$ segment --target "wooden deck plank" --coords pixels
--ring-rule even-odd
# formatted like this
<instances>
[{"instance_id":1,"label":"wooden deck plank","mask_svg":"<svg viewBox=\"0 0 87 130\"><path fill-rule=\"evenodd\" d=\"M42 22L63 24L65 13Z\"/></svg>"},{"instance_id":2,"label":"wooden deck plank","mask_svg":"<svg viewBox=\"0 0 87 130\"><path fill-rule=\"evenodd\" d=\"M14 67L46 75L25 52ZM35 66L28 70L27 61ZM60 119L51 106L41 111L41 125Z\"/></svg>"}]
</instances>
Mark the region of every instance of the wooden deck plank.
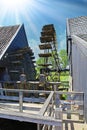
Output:
<instances>
[{"instance_id":1,"label":"wooden deck plank","mask_svg":"<svg viewBox=\"0 0 87 130\"><path fill-rule=\"evenodd\" d=\"M31 122L41 124L53 125L57 126L61 126L62 121L61 120L57 120L53 118L49 117L45 117L40 115L34 114L29 114L31 113L27 114L29 113L19 112L15 112L2 109L0 109L0 118L2 118L16 120L28 122Z\"/></svg>"}]
</instances>

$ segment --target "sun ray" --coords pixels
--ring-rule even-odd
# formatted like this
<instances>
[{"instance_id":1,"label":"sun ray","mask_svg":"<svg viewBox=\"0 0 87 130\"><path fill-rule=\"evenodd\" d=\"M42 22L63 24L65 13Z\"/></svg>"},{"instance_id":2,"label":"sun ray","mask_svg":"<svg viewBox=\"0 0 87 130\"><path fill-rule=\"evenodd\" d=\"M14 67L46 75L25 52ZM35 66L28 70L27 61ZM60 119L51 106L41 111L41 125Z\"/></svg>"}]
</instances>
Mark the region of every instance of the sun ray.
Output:
<instances>
[{"instance_id":1,"label":"sun ray","mask_svg":"<svg viewBox=\"0 0 87 130\"><path fill-rule=\"evenodd\" d=\"M40 28L45 24L49 24L52 19L56 19L55 13L56 15L54 8L53 10L51 9L55 7L53 6L55 5L50 4L50 2L46 0L0 0L0 9L2 9L4 8L3 16L1 13L1 18L0 23L1 25L1 21L7 21L3 24L17 24L24 23L25 25L25 27L28 31L29 29L29 32L27 32L29 36L29 38L32 37L39 38L40 34L39 32L42 30L39 29L38 31L38 27ZM10 21L9 19L10 17ZM30 32L30 35L29 33Z\"/></svg>"},{"instance_id":2,"label":"sun ray","mask_svg":"<svg viewBox=\"0 0 87 130\"><path fill-rule=\"evenodd\" d=\"M4 9L11 13L11 12L15 12L17 10L21 10L27 1L28 0L2 0L1 5L3 8L4 6Z\"/></svg>"}]
</instances>

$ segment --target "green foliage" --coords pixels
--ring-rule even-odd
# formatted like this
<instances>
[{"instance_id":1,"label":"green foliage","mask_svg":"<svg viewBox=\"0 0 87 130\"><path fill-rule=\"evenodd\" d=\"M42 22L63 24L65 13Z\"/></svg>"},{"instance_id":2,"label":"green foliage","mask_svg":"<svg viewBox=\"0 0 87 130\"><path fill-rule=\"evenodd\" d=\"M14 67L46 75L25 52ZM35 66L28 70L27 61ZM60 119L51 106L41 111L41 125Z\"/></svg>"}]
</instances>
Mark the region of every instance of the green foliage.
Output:
<instances>
[{"instance_id":1,"label":"green foliage","mask_svg":"<svg viewBox=\"0 0 87 130\"><path fill-rule=\"evenodd\" d=\"M62 72L60 75L60 81L69 81L69 72Z\"/></svg>"},{"instance_id":2,"label":"green foliage","mask_svg":"<svg viewBox=\"0 0 87 130\"><path fill-rule=\"evenodd\" d=\"M48 77L48 81L52 81L56 82L59 81L58 77L58 73L54 72L51 72Z\"/></svg>"},{"instance_id":3,"label":"green foliage","mask_svg":"<svg viewBox=\"0 0 87 130\"><path fill-rule=\"evenodd\" d=\"M62 66L62 68L66 68L66 67L68 64L68 57L65 49L61 50L60 50L59 54L60 60L60 62Z\"/></svg>"},{"instance_id":4,"label":"green foliage","mask_svg":"<svg viewBox=\"0 0 87 130\"><path fill-rule=\"evenodd\" d=\"M66 100L67 99L67 95L65 94L61 94L60 97L61 100Z\"/></svg>"},{"instance_id":5,"label":"green foliage","mask_svg":"<svg viewBox=\"0 0 87 130\"><path fill-rule=\"evenodd\" d=\"M53 57L49 57L48 62L49 63L53 64L52 65L51 68L55 68L55 61Z\"/></svg>"},{"instance_id":6,"label":"green foliage","mask_svg":"<svg viewBox=\"0 0 87 130\"><path fill-rule=\"evenodd\" d=\"M44 64L44 59L43 58L39 58L36 62L36 78L38 78L40 73L41 66L38 65L40 64Z\"/></svg>"},{"instance_id":7,"label":"green foliage","mask_svg":"<svg viewBox=\"0 0 87 130\"><path fill-rule=\"evenodd\" d=\"M62 49L64 50L60 50L59 54L60 60L61 65L62 63L62 68L66 68L66 67L68 64L68 59L67 55L66 50ZM42 64L44 64L44 58L39 58L36 62L36 70L37 74L36 78L38 78L40 73L40 69L43 67L37 65ZM51 72L50 74L49 72L48 80L51 81L58 81L59 80L58 77L58 73L56 72ZM60 80L68 80L68 77L69 73L65 72L64 72L60 74ZM48 59L48 63L51 63L52 64L51 68L54 69L55 67L55 62L54 57L49 57ZM53 53L53 55L55 55L55 51L51 53Z\"/></svg>"}]
</instances>

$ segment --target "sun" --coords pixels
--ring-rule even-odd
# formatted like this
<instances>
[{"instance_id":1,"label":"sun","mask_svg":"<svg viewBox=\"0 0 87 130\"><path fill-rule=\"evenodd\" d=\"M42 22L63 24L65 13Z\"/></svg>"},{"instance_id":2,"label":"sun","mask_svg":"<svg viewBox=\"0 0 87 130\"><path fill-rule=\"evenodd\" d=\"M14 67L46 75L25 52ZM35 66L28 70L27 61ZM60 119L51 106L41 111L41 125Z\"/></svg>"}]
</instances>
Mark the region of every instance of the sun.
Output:
<instances>
[{"instance_id":1,"label":"sun","mask_svg":"<svg viewBox=\"0 0 87 130\"><path fill-rule=\"evenodd\" d=\"M2 4L2 8L3 6L5 10L9 11L13 11L16 12L14 11L19 10L23 9L23 6L24 8L26 4L30 2L30 0L29 1L27 0L3 0L1 4ZM32 1L33 0L31 0L31 1Z\"/></svg>"},{"instance_id":2,"label":"sun","mask_svg":"<svg viewBox=\"0 0 87 130\"><path fill-rule=\"evenodd\" d=\"M4 4L6 7L10 7L15 8L15 7L20 5L21 1L20 3L20 0L4 0L4 2L3 0Z\"/></svg>"}]
</instances>

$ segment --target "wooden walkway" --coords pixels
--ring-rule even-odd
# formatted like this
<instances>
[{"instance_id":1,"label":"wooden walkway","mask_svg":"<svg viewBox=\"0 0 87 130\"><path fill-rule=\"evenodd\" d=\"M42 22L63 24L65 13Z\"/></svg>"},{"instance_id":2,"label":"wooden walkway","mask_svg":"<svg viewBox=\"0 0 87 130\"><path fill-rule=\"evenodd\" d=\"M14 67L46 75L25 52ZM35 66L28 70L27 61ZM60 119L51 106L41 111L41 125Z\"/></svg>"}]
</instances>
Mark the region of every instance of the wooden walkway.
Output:
<instances>
[{"instance_id":1,"label":"wooden walkway","mask_svg":"<svg viewBox=\"0 0 87 130\"><path fill-rule=\"evenodd\" d=\"M83 116L83 101L82 96L83 98L83 93L69 92L45 91L35 90L31 90L13 89L0 89L2 93L1 92L0 99L0 118L2 118L16 120L28 122L32 122L38 124L37 127L38 130L44 130L48 127L51 130L59 130L57 129L64 130L76 130L77 126L80 126L81 130L85 130L85 126L87 126L83 124L83 120L80 120L79 116ZM64 101L59 99L59 95L61 95L62 94L67 94L69 100ZM72 105L73 108L73 104L75 107L75 105L79 105L80 109L75 111L71 111L70 109ZM62 108L59 108L58 107L59 101L61 101ZM63 105L67 106L68 110L65 110L65 106L63 109ZM43 93L44 97L40 97L37 95L42 95ZM80 101L76 99L80 96ZM30 93L33 93L33 95L31 98ZM66 117L70 115L70 119L69 119ZM15 95L14 95L10 93L15 92ZM29 96L23 96L27 94L29 94ZM70 96L73 99L71 100L70 101ZM76 98L75 94L76 95L78 96ZM43 124L43 129L42 127ZM63 129L62 127L63 124ZM74 96L72 96L73 94ZM74 104L73 103L74 100ZM62 112L61 110L62 109Z\"/></svg>"}]
</instances>

